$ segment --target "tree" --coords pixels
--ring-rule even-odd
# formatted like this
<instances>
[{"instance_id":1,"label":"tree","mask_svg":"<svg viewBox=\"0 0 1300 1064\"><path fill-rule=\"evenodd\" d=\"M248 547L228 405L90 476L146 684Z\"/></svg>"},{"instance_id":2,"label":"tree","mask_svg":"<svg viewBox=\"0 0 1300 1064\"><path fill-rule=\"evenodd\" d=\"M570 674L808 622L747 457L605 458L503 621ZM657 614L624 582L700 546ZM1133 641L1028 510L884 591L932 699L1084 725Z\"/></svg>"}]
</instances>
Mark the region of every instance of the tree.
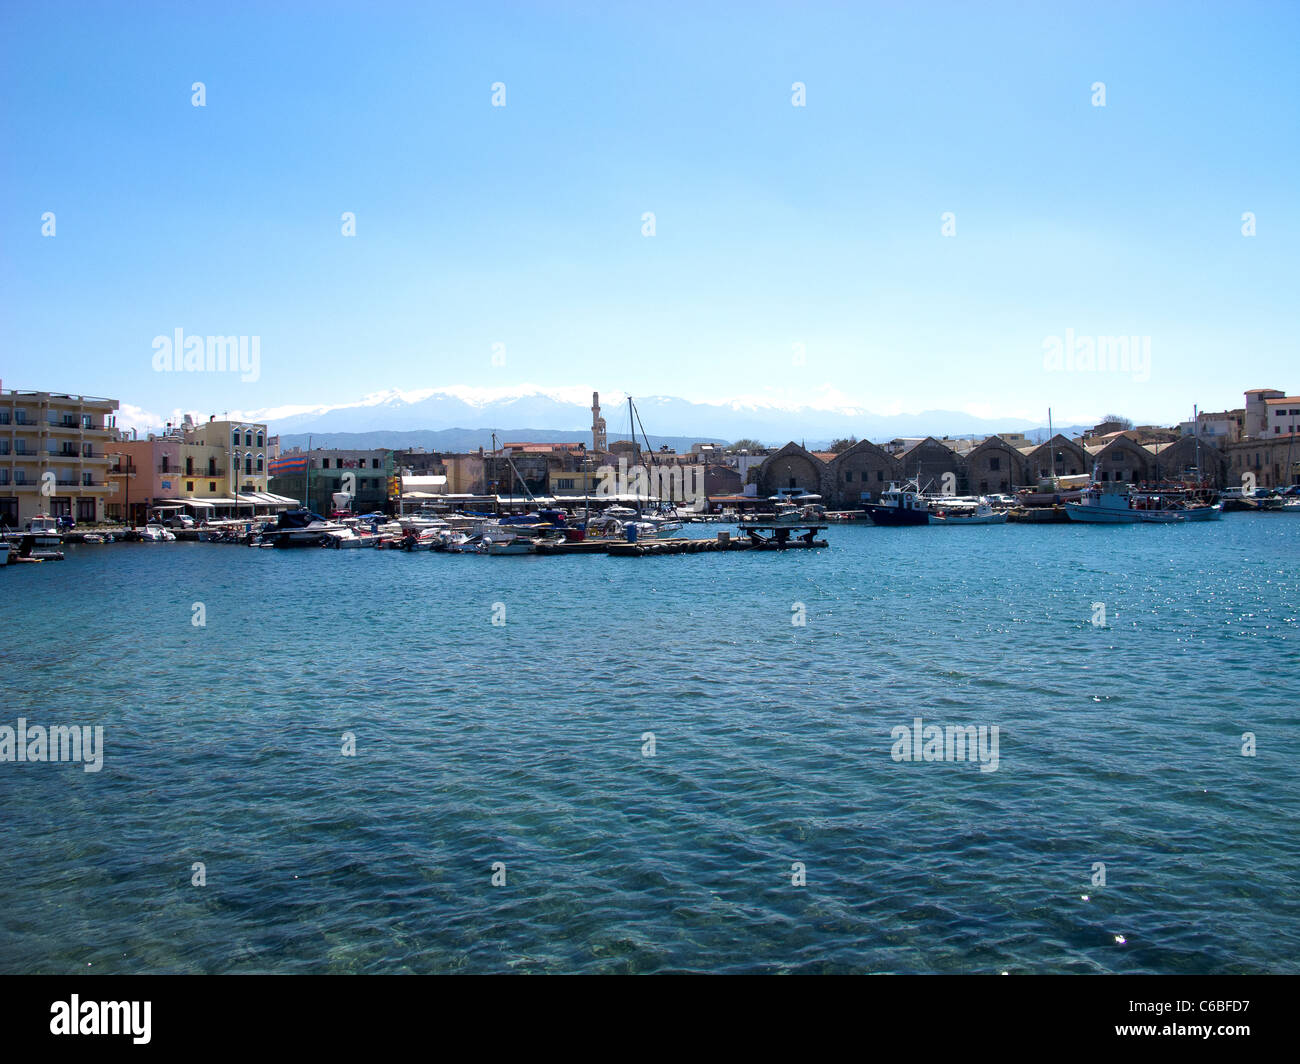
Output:
<instances>
[{"instance_id":1,"label":"tree","mask_svg":"<svg viewBox=\"0 0 1300 1064\"><path fill-rule=\"evenodd\" d=\"M747 438L743 438L734 442L728 446L727 450L731 452L745 451L754 452L761 451L765 449L762 444L755 440Z\"/></svg>"},{"instance_id":2,"label":"tree","mask_svg":"<svg viewBox=\"0 0 1300 1064\"><path fill-rule=\"evenodd\" d=\"M1109 414L1102 418L1102 424L1117 424L1125 431L1133 429L1133 422L1129 419L1120 415L1113 414Z\"/></svg>"},{"instance_id":3,"label":"tree","mask_svg":"<svg viewBox=\"0 0 1300 1064\"><path fill-rule=\"evenodd\" d=\"M832 453L840 454L854 446L859 442L856 437L850 436L849 438L843 439L836 439L831 442L829 449Z\"/></svg>"}]
</instances>

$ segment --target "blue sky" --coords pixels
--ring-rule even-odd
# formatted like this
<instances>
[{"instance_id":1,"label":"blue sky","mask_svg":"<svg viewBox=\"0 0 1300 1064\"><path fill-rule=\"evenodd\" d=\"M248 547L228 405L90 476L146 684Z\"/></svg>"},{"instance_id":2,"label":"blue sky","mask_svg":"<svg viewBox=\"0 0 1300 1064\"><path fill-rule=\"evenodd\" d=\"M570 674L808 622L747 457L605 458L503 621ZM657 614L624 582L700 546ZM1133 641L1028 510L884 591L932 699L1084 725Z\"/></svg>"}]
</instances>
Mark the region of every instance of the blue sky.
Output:
<instances>
[{"instance_id":1,"label":"blue sky","mask_svg":"<svg viewBox=\"0 0 1300 1064\"><path fill-rule=\"evenodd\" d=\"M112 395L147 412L249 410L352 401L382 389L561 387L715 400L752 396L892 412L944 408L994 415L1086 420L1113 411L1149 422L1240 404L1244 388L1297 388L1300 4L1020 4L5 4L0 16L0 371L5 386ZM260 377L154 371L152 340L179 327L187 333L260 336ZM1070 330L1078 337L1150 336L1150 372L1048 371L1043 343ZM341 236L342 212L356 212L356 237ZM506 107L491 106L493 82L506 83ZM194 81L206 84L206 107L190 105ZM806 107L791 106L793 82L806 84ZM56 236L41 236L45 211L56 213ZM1096 81L1106 84L1106 107L1091 105ZM1256 236L1241 235L1245 211L1256 215ZM955 214L956 236L941 235L943 213ZM645 211L655 213L655 236L641 235Z\"/></svg>"}]
</instances>

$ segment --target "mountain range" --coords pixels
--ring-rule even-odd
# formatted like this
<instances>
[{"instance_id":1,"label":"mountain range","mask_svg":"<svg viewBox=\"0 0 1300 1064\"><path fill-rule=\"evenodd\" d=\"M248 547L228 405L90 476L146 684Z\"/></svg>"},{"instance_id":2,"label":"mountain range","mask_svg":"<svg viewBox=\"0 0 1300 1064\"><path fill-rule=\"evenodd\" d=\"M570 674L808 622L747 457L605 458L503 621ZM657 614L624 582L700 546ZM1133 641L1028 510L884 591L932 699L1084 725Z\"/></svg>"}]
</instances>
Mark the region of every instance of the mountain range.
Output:
<instances>
[{"instance_id":1,"label":"mountain range","mask_svg":"<svg viewBox=\"0 0 1300 1064\"><path fill-rule=\"evenodd\" d=\"M453 387L415 392L383 391L349 404L252 412L245 415L267 421L285 446L311 435L313 446L339 446L332 442L339 434L355 434L347 446L417 446L446 450L489 447L492 430L504 441L590 441L590 391L525 387L513 390ZM880 441L900 436L959 436L1014 432L1045 436L1047 426L1016 418L983 418L959 411L938 410L887 415L848 405L789 405L766 399L745 399L722 403L705 403L667 396L636 397L637 437L645 430L655 446L689 447L690 442L713 442L752 438L772 447L793 440L818 448L837 438L852 436ZM629 418L625 395L610 394L602 407L610 442L628 436ZM1053 426L1057 432L1077 434L1087 426Z\"/></svg>"}]
</instances>

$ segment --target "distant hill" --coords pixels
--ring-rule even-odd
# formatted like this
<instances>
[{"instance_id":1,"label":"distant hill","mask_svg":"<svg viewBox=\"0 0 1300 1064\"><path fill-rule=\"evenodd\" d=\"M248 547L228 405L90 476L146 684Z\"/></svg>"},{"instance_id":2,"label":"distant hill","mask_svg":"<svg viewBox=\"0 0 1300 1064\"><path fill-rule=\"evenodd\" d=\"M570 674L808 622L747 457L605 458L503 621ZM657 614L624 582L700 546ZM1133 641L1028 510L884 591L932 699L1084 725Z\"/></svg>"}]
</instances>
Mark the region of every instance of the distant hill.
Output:
<instances>
[{"instance_id":1,"label":"distant hill","mask_svg":"<svg viewBox=\"0 0 1300 1064\"><path fill-rule=\"evenodd\" d=\"M323 432L282 434L280 440L281 452L297 447L305 449L309 447L362 450L375 448L400 449L422 448L431 452L463 453L483 447L486 451L492 448L492 435L495 430L500 445L509 442L559 443L572 442L590 443L590 428L559 431L552 429L474 429L453 428L440 430L379 430L363 432ZM724 443L729 441L708 437L649 435L650 446L656 451L666 444L673 452L688 453L693 443ZM610 432L608 438L609 442L627 438L625 434Z\"/></svg>"}]
</instances>

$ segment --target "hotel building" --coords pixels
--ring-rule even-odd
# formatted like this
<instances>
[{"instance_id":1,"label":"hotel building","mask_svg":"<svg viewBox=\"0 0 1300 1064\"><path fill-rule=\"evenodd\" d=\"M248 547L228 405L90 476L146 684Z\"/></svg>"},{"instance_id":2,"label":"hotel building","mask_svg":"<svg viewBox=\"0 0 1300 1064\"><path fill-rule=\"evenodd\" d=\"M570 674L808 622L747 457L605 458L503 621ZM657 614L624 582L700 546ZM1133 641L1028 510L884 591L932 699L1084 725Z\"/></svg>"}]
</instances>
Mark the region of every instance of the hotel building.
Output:
<instances>
[{"instance_id":1,"label":"hotel building","mask_svg":"<svg viewBox=\"0 0 1300 1064\"><path fill-rule=\"evenodd\" d=\"M81 523L104 521L117 485L109 473L115 461L110 453L117 434L114 413L119 407L118 400L50 392L0 389L0 522L19 529L35 515L69 516Z\"/></svg>"}]
</instances>

